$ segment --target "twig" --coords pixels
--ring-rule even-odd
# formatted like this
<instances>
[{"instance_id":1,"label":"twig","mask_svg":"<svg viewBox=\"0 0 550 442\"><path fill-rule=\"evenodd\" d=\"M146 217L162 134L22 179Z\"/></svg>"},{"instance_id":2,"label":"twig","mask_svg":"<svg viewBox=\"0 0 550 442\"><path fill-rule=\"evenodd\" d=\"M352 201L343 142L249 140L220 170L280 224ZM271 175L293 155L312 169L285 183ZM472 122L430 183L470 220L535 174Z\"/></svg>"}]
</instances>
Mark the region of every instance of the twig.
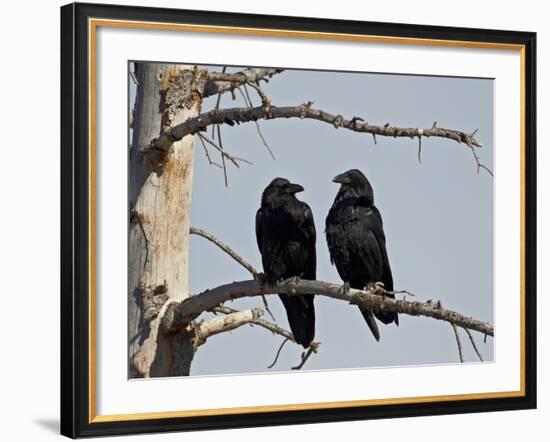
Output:
<instances>
[{"instance_id":1,"label":"twig","mask_svg":"<svg viewBox=\"0 0 550 442\"><path fill-rule=\"evenodd\" d=\"M250 273L256 279L260 278L258 271L250 264L246 261L239 255L229 246L225 244L217 238L211 234L203 230L198 228L190 227L190 234L194 234L202 237L210 241L216 245L222 250L234 259ZM262 293L262 299L266 310L270 316L274 321L276 320L269 307L266 297Z\"/></svg>"},{"instance_id":2,"label":"twig","mask_svg":"<svg viewBox=\"0 0 550 442\"><path fill-rule=\"evenodd\" d=\"M202 146L203 146L206 157L209 163L209 165L213 165L221 168L223 167L219 164L213 161L210 156L209 153L208 149L204 141L203 137L200 136L198 137L201 142Z\"/></svg>"},{"instance_id":3,"label":"twig","mask_svg":"<svg viewBox=\"0 0 550 442\"><path fill-rule=\"evenodd\" d=\"M302 353L302 357L301 362L298 366L292 367L293 370L300 370L305 364L311 355L312 353L316 353L318 348L318 344L314 345L316 343L311 343L306 353Z\"/></svg>"},{"instance_id":4,"label":"twig","mask_svg":"<svg viewBox=\"0 0 550 442\"><path fill-rule=\"evenodd\" d=\"M223 145L217 143L212 139L210 138L204 133L199 132L198 135L199 137L219 151L222 156L222 158L226 158L230 161L238 168L240 168L239 162L243 162L252 165L253 163L246 159L229 154L225 149L224 151ZM219 125L215 127L217 127L218 131L221 129ZM220 138L218 134L218 142Z\"/></svg>"},{"instance_id":5,"label":"twig","mask_svg":"<svg viewBox=\"0 0 550 442\"><path fill-rule=\"evenodd\" d=\"M474 349L481 363L482 362L484 361L482 356L475 343L475 341L471 333L468 329L463 327L463 328L467 334Z\"/></svg>"},{"instance_id":6,"label":"twig","mask_svg":"<svg viewBox=\"0 0 550 442\"><path fill-rule=\"evenodd\" d=\"M228 182L227 167L225 159L225 156L221 139L221 130L220 125L215 126L217 130L218 142L220 143L220 147L219 145L221 156L224 175L224 179L225 187L228 187ZM234 164L238 167L239 167L237 163L235 161Z\"/></svg>"},{"instance_id":7,"label":"twig","mask_svg":"<svg viewBox=\"0 0 550 442\"><path fill-rule=\"evenodd\" d=\"M248 322L251 325L258 325L270 331L275 334L281 335L285 338L278 350L274 362L267 368L272 368L276 363L283 347L287 341L296 342L292 333L284 329L273 323L257 318L259 319L253 319ZM302 360L298 367L292 367L292 369L301 369L313 351L316 354L321 343L317 342L312 342L306 354L302 353ZM216 313L223 313L228 315L238 313L238 310L224 306L218 306L209 311Z\"/></svg>"},{"instance_id":8,"label":"twig","mask_svg":"<svg viewBox=\"0 0 550 442\"><path fill-rule=\"evenodd\" d=\"M418 149L418 160L421 165L422 162L421 158L422 142L422 138L420 137L418 137L419 144Z\"/></svg>"},{"instance_id":9,"label":"twig","mask_svg":"<svg viewBox=\"0 0 550 442\"><path fill-rule=\"evenodd\" d=\"M262 319L257 319L259 320L254 321L254 324L264 328L270 331L274 334L280 335L288 339L293 342L295 342L295 338L291 332L284 329L276 324Z\"/></svg>"},{"instance_id":10,"label":"twig","mask_svg":"<svg viewBox=\"0 0 550 442\"><path fill-rule=\"evenodd\" d=\"M190 234L198 235L208 240L213 243L230 256L248 271L254 277L258 277L258 272L252 265L247 262L240 256L229 246L220 241L219 239L205 231L201 229L193 227L190 227Z\"/></svg>"},{"instance_id":11,"label":"twig","mask_svg":"<svg viewBox=\"0 0 550 442\"><path fill-rule=\"evenodd\" d=\"M264 314L264 312L260 307L247 310L234 312L223 317L216 317L202 322L196 325L195 331L198 339L197 346L204 344L209 337L225 332L230 331L252 322Z\"/></svg>"},{"instance_id":12,"label":"twig","mask_svg":"<svg viewBox=\"0 0 550 442\"><path fill-rule=\"evenodd\" d=\"M460 362L463 363L464 361L462 349L462 345L460 339L457 328L455 324L451 323L455 336L459 354Z\"/></svg>"},{"instance_id":13,"label":"twig","mask_svg":"<svg viewBox=\"0 0 550 442\"><path fill-rule=\"evenodd\" d=\"M219 108L221 101L222 92L219 92L217 96L216 104L214 109L218 112ZM227 69L227 66L224 66L222 69L222 74L226 74L225 73ZM215 132L214 134L215 126L213 126L212 129L212 138L215 138Z\"/></svg>"},{"instance_id":14,"label":"twig","mask_svg":"<svg viewBox=\"0 0 550 442\"><path fill-rule=\"evenodd\" d=\"M264 307L273 321L276 321L276 319L272 312L271 312L266 296L262 294L263 295L261 295L264 306Z\"/></svg>"},{"instance_id":15,"label":"twig","mask_svg":"<svg viewBox=\"0 0 550 442\"><path fill-rule=\"evenodd\" d=\"M270 369L273 368L278 360L280 354L284 345L290 340L287 338L285 338L282 342L277 352L274 361L266 368Z\"/></svg>"},{"instance_id":16,"label":"twig","mask_svg":"<svg viewBox=\"0 0 550 442\"><path fill-rule=\"evenodd\" d=\"M295 342L295 338L291 332L286 330L274 323L261 319L256 319L250 324L257 325L270 331L274 334L280 335L286 338L292 342ZM230 307L222 306L218 306L208 311L216 313L221 313L228 314L233 313L239 311Z\"/></svg>"},{"instance_id":17,"label":"twig","mask_svg":"<svg viewBox=\"0 0 550 442\"><path fill-rule=\"evenodd\" d=\"M258 121L254 121L258 134L261 140L268 151L273 160L275 160L275 156L272 150L264 137L259 124ZM248 90L246 87L246 83L243 86L246 95L242 92L240 88L237 88L243 97L245 104L247 104L249 108L252 108L253 106L252 102L249 95Z\"/></svg>"},{"instance_id":18,"label":"twig","mask_svg":"<svg viewBox=\"0 0 550 442\"><path fill-rule=\"evenodd\" d=\"M276 354L276 356L272 364L267 367L272 368L276 363L283 347L288 341L296 343L295 339L292 333L282 328L277 325L261 319L254 319L250 321L250 325L258 325L270 331L275 334L279 334L285 338L281 344ZM300 365L296 367L292 367L292 369L301 369L310 356L312 352L317 353L320 343L318 342L312 342L306 354L302 354L302 359ZM218 312L226 314L234 314L239 311L230 307L220 306L210 310L213 312Z\"/></svg>"},{"instance_id":19,"label":"twig","mask_svg":"<svg viewBox=\"0 0 550 442\"><path fill-rule=\"evenodd\" d=\"M390 291L384 290L385 294L391 295L402 294L403 294L415 297L416 295L409 291L405 290L398 290Z\"/></svg>"},{"instance_id":20,"label":"twig","mask_svg":"<svg viewBox=\"0 0 550 442\"><path fill-rule=\"evenodd\" d=\"M466 143L471 150L472 153L476 163L477 169L477 173L479 174L480 167L487 171L490 175L494 177L494 175L492 171L486 166L481 163L479 157L476 152L475 148L476 146L471 143L471 139L475 134L478 130L477 129L471 134L470 134L469 138L466 138L464 142Z\"/></svg>"},{"instance_id":21,"label":"twig","mask_svg":"<svg viewBox=\"0 0 550 442\"><path fill-rule=\"evenodd\" d=\"M225 187L228 187L228 182L227 167L224 155L221 151L220 153L221 155L222 167L224 175L224 181ZM221 134L220 125L213 125L212 128L212 140L216 139L215 138L215 131L217 128L218 141L220 144L219 148L223 151L221 138ZM219 92L216 101L215 110L218 112L221 101L222 92ZM222 68L222 74L226 74L225 73L227 69L227 65ZM202 95L204 95L204 90ZM206 84L205 87L206 90Z\"/></svg>"},{"instance_id":22,"label":"twig","mask_svg":"<svg viewBox=\"0 0 550 442\"><path fill-rule=\"evenodd\" d=\"M271 107L271 102L270 100L264 92L262 88L256 83L251 82L247 82L244 86L245 88L247 84L256 90L256 91L260 97L262 104L264 108L268 114L269 116L269 110Z\"/></svg>"},{"instance_id":23,"label":"twig","mask_svg":"<svg viewBox=\"0 0 550 442\"><path fill-rule=\"evenodd\" d=\"M237 73L224 73L210 72L206 75L208 79L203 90L203 97L207 97L213 95L230 91L231 92L236 88L247 82L257 82L261 80L266 81L274 75L281 73L284 69L262 68L250 68Z\"/></svg>"}]
</instances>

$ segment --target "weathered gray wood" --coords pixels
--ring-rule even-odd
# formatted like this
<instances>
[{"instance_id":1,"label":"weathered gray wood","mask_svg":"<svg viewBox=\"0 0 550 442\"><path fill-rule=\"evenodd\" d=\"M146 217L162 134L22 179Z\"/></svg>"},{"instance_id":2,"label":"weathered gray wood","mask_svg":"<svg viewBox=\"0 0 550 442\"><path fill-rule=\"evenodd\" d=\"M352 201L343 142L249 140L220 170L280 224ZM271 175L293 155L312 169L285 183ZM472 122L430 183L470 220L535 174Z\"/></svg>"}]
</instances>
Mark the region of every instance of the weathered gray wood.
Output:
<instances>
[{"instance_id":1,"label":"weathered gray wood","mask_svg":"<svg viewBox=\"0 0 550 442\"><path fill-rule=\"evenodd\" d=\"M249 68L237 73L224 73L210 72L208 75L208 80L205 85L204 90L203 97L206 97L220 93L231 91L246 83L253 83L270 78L274 75L283 72L283 69L265 68Z\"/></svg>"},{"instance_id":2,"label":"weathered gray wood","mask_svg":"<svg viewBox=\"0 0 550 442\"><path fill-rule=\"evenodd\" d=\"M174 331L187 324L205 311L211 310L225 302L245 297L252 297L264 295L271 295L283 293L292 296L314 293L319 296L325 296L365 307L375 312L394 312L414 316L423 316L448 322L454 325L479 332L494 337L494 329L493 325L442 307L440 302L434 302L430 301L422 302L394 299L384 295L384 290L380 288L361 290L352 289L344 290L342 285L321 281L316 281L292 278L274 285L259 284L257 280L239 281L216 287L190 297L182 302L171 304L163 318L163 329Z\"/></svg>"},{"instance_id":3,"label":"weathered gray wood","mask_svg":"<svg viewBox=\"0 0 550 442\"><path fill-rule=\"evenodd\" d=\"M323 110L312 108L312 101L297 106L277 107L278 106L242 107L212 110L187 121L166 131L164 135L150 141L144 148L154 148L162 150L167 150L174 141L190 134L196 133L213 124L229 124L242 123L264 119L291 118L312 119L333 125L336 128L344 128L352 131L387 137L405 137L409 138L434 137L446 138L465 144L469 147L482 147L475 137L475 133L471 134L461 131L437 127L435 123L431 128L395 127L388 124L382 126L370 124L357 117L348 120L341 115L334 115Z\"/></svg>"},{"instance_id":4,"label":"weathered gray wood","mask_svg":"<svg viewBox=\"0 0 550 442\"><path fill-rule=\"evenodd\" d=\"M248 310L231 312L224 316L218 316L208 320L204 321L197 325L195 332L197 337L197 346L201 345L206 342L207 339L215 335L233 330L247 324L252 324L264 314L264 310L260 308L253 308Z\"/></svg>"},{"instance_id":5,"label":"weathered gray wood","mask_svg":"<svg viewBox=\"0 0 550 442\"><path fill-rule=\"evenodd\" d=\"M164 310L161 305L174 301L180 301L188 297L188 254L189 224L192 184L194 148L194 136L184 137L173 144L168 152L145 156L140 151L140 147L151 139L162 134L168 127L184 123L189 118L196 116L200 110L202 89L206 80L206 71L187 66L148 64L139 63L137 67L138 86L136 99L134 129L130 158L130 205L128 306L129 318L129 359L131 376L159 376L188 374L188 364L177 364L173 356L173 348L177 339L158 333L159 324Z\"/></svg>"},{"instance_id":6,"label":"weathered gray wood","mask_svg":"<svg viewBox=\"0 0 550 442\"><path fill-rule=\"evenodd\" d=\"M493 176L493 172L486 166L482 164L475 148L483 147L475 137L477 130L472 133L436 127L437 122L434 122L431 128L397 127L392 126L388 123L382 126L370 124L359 117L354 117L348 120L341 115L334 115L322 110L313 108L311 101L297 106L287 107L272 106L270 101L261 88L253 83L248 84L255 88L262 100L262 106L241 108L215 109L188 120L184 123L167 129L163 135L155 139L151 139L149 143L143 146L142 150L150 155L155 152L168 150L171 144L185 136L203 131L210 125L223 124L233 125L263 119L291 118L312 119L333 125L336 128L344 128L355 132L372 134L376 145L376 136L418 138L419 146L419 162L421 157L422 137L435 137L446 138L466 145L471 151L475 160L478 174L481 168Z\"/></svg>"}]
</instances>

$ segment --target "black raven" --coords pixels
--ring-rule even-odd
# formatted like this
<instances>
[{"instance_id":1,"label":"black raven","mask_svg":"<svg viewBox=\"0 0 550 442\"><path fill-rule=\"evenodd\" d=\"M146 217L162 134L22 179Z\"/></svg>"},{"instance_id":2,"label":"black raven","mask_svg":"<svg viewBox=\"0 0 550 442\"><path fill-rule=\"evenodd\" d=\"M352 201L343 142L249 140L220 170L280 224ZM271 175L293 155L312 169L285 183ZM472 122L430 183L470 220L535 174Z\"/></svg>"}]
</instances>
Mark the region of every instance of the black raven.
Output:
<instances>
[{"instance_id":1,"label":"black raven","mask_svg":"<svg viewBox=\"0 0 550 442\"><path fill-rule=\"evenodd\" d=\"M373 190L368 180L360 170L353 169L334 177L333 182L342 184L326 219L326 237L332 263L336 265L337 271L348 288L363 289L372 283L379 282L383 283L386 290L393 291L393 283L392 274L386 250L386 243L382 220L380 213L374 204ZM371 311L360 308L361 311L377 342L380 338L378 328ZM398 316L395 312L373 314L386 325L395 322L398 326Z\"/></svg>"},{"instance_id":2,"label":"black raven","mask_svg":"<svg viewBox=\"0 0 550 442\"><path fill-rule=\"evenodd\" d=\"M316 276L316 232L312 213L309 206L296 198L295 194L304 190L302 186L294 184L283 178L275 178L266 188L262 195L261 206L256 215L256 232L257 242L262 258L263 269L268 283L272 285L284 279L292 277L314 280ZM290 296L278 294L284 305L291 330L297 343L307 348L314 338L315 326L314 295Z\"/></svg>"}]
</instances>

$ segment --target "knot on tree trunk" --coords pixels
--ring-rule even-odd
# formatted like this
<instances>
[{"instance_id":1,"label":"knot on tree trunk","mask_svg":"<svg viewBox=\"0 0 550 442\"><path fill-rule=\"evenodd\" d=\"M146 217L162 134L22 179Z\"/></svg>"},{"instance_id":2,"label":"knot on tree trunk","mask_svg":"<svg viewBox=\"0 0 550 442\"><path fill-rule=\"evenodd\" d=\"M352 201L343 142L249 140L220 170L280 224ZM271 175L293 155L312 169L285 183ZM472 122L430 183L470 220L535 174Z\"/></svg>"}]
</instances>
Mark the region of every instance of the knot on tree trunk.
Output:
<instances>
[{"instance_id":1,"label":"knot on tree trunk","mask_svg":"<svg viewBox=\"0 0 550 442\"><path fill-rule=\"evenodd\" d=\"M183 300L181 303L173 302L167 308L161 320L160 326L163 332L168 335L177 333L188 326L198 315L187 314L185 309L181 307L187 300Z\"/></svg>"},{"instance_id":2,"label":"knot on tree trunk","mask_svg":"<svg viewBox=\"0 0 550 442\"><path fill-rule=\"evenodd\" d=\"M150 322L156 318L157 318L162 307L169 299L168 289L166 283L155 287L144 287L141 283L135 291L135 296L136 300L141 307L142 315L144 322Z\"/></svg>"}]
</instances>

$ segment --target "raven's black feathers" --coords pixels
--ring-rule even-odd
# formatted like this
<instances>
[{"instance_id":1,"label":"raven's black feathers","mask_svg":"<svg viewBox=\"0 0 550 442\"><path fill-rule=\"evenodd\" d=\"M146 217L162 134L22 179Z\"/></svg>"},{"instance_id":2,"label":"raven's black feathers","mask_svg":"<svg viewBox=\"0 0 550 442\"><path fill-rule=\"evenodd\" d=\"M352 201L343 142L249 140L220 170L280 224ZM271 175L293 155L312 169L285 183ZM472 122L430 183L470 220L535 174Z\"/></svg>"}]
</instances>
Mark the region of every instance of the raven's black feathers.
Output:
<instances>
[{"instance_id":1,"label":"raven's black feathers","mask_svg":"<svg viewBox=\"0 0 550 442\"><path fill-rule=\"evenodd\" d=\"M326 237L332 263L336 265L339 274L343 281L353 288L363 290L369 283L382 282L386 290L393 291L393 279L386 249L386 242L381 215L374 205L373 189L365 176L358 170L354 169L337 176L333 181L342 184L326 219ZM371 312L365 309L360 309L376 340L380 340L378 329ZM395 312L388 313L373 313L379 320L386 324L394 322L398 325L398 316Z\"/></svg>"},{"instance_id":2,"label":"raven's black feathers","mask_svg":"<svg viewBox=\"0 0 550 442\"><path fill-rule=\"evenodd\" d=\"M315 246L316 234L312 212L308 205L295 197L295 193L302 191L302 187L282 178L275 178L263 192L261 206L256 215L256 236L259 249L262 256L263 269L269 284L274 284L281 280L293 277L316 280L316 251ZM314 295L290 296L279 294L284 305L291 330L297 342L307 349L314 337L315 326Z\"/></svg>"}]
</instances>

